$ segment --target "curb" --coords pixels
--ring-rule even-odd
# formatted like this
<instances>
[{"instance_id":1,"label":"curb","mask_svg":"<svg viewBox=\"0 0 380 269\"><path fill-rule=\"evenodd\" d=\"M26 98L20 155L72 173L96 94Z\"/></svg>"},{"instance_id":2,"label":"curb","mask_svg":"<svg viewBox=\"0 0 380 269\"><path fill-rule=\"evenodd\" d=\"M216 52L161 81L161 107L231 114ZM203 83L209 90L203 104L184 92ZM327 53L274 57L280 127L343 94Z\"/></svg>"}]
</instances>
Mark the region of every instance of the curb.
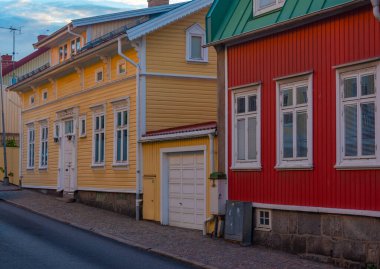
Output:
<instances>
[{"instance_id":1,"label":"curb","mask_svg":"<svg viewBox=\"0 0 380 269\"><path fill-rule=\"evenodd\" d=\"M129 246L135 248L139 249L144 251L151 252L158 255L176 260L180 262L200 268L205 269L219 269L213 266L207 265L203 263L195 261L164 251L146 246L129 240L123 239L113 235L85 226L75 223L71 222L46 214L40 212L30 208L18 203L0 198L0 200L8 204L28 211L43 217L45 217L58 222L69 225L76 228L84 231L93 233L94 234L105 238L110 239Z\"/></svg>"}]
</instances>

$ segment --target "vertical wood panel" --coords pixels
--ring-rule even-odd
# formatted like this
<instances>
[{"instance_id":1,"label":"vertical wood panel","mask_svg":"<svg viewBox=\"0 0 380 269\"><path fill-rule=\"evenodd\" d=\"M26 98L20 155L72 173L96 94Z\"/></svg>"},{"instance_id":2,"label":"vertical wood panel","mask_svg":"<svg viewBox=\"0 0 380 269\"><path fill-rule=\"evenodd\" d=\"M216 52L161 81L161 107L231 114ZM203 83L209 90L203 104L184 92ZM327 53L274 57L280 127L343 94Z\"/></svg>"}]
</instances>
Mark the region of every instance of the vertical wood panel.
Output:
<instances>
[{"instance_id":1,"label":"vertical wood panel","mask_svg":"<svg viewBox=\"0 0 380 269\"><path fill-rule=\"evenodd\" d=\"M336 75L333 66L380 56L380 23L373 17L371 8L368 7L265 38L229 47L228 52L228 74L229 88L259 81L262 81L262 171L258 172L243 171L237 172L229 171L229 198L264 203L371 210L380 210L380 200L377 195L380 191L380 171L337 171L334 167L336 160ZM313 70L313 129L314 169L310 171L276 171L274 168L276 159L276 85L273 78ZM232 161L232 114L229 109L229 154L228 159L230 167ZM230 105L232 99L232 91L228 96Z\"/></svg>"}]
</instances>

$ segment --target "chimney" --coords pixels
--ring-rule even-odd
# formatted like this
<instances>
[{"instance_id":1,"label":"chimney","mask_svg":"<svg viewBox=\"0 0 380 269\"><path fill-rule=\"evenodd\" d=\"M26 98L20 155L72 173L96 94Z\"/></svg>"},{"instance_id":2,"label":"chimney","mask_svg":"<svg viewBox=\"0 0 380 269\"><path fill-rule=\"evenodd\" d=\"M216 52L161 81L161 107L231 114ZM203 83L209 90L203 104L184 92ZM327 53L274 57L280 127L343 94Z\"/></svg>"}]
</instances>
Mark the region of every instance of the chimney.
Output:
<instances>
[{"instance_id":1,"label":"chimney","mask_svg":"<svg viewBox=\"0 0 380 269\"><path fill-rule=\"evenodd\" d=\"M148 6L149 8L157 6L165 5L169 5L169 0L147 0L148 2Z\"/></svg>"},{"instance_id":2,"label":"chimney","mask_svg":"<svg viewBox=\"0 0 380 269\"><path fill-rule=\"evenodd\" d=\"M2 67L3 69L7 68L7 67L12 65L13 63L12 59L12 55L11 55L5 54L7 55L2 55L1 57Z\"/></svg>"},{"instance_id":3,"label":"chimney","mask_svg":"<svg viewBox=\"0 0 380 269\"><path fill-rule=\"evenodd\" d=\"M38 35L37 38L38 42L39 42L43 39L47 37L47 35Z\"/></svg>"}]
</instances>

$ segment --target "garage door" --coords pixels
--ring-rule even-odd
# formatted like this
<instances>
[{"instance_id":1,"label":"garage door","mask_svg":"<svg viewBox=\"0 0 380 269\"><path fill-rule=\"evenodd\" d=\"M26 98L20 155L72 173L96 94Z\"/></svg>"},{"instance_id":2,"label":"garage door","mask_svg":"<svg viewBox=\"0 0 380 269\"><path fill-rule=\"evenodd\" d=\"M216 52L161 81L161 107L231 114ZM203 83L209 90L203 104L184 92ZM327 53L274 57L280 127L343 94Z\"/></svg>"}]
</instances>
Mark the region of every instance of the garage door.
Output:
<instances>
[{"instance_id":1,"label":"garage door","mask_svg":"<svg viewBox=\"0 0 380 269\"><path fill-rule=\"evenodd\" d=\"M168 156L169 164L169 225L193 229L202 229L203 225L205 210L205 168L203 152L194 152L190 153L181 153L171 154Z\"/></svg>"}]
</instances>

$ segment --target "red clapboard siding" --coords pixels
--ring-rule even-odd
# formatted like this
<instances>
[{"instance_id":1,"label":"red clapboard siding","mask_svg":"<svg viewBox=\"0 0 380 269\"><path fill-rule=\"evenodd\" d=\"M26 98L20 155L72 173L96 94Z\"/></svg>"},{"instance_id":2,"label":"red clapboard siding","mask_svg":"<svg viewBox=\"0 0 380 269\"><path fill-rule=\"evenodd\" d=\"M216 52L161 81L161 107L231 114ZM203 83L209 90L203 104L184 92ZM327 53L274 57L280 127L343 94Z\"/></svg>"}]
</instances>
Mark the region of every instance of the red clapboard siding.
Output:
<instances>
[{"instance_id":1,"label":"red clapboard siding","mask_svg":"<svg viewBox=\"0 0 380 269\"><path fill-rule=\"evenodd\" d=\"M251 171L229 171L229 199L233 199L261 203L365 210L380 210L380 170L339 171L334 168L336 157L336 78L334 66L380 56L380 22L376 21L372 14L372 10L368 7L285 32L254 41L228 47L228 74L229 88L262 81L262 87L262 170L257 172ZM274 78L303 72L313 70L313 89L314 169L310 171L276 171L274 167L276 163L276 84ZM231 111L229 108L229 152L228 156L229 168L232 163L232 136ZM233 94L229 90L229 105ZM380 124L379 118L376 124Z\"/></svg>"}]
</instances>

